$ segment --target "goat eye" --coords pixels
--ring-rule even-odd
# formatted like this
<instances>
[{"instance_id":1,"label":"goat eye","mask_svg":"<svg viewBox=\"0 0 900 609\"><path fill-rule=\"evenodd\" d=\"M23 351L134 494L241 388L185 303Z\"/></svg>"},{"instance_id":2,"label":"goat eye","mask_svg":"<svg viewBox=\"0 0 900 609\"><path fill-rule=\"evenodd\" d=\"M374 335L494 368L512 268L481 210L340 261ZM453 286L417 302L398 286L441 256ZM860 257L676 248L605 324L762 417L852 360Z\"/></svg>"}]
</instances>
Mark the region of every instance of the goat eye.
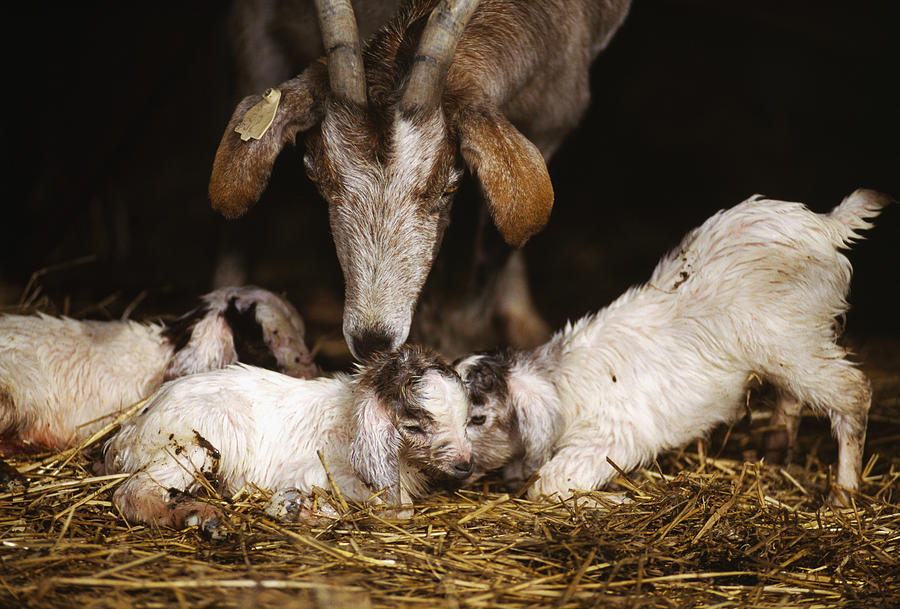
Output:
<instances>
[{"instance_id":1,"label":"goat eye","mask_svg":"<svg viewBox=\"0 0 900 609\"><path fill-rule=\"evenodd\" d=\"M404 429L408 432L416 434L420 434L424 433L422 428L420 426L414 425L404 425Z\"/></svg>"},{"instance_id":2,"label":"goat eye","mask_svg":"<svg viewBox=\"0 0 900 609\"><path fill-rule=\"evenodd\" d=\"M317 178L314 166L311 157L308 155L304 155L303 159L303 163L305 171L307 176L311 181L315 182Z\"/></svg>"},{"instance_id":3,"label":"goat eye","mask_svg":"<svg viewBox=\"0 0 900 609\"><path fill-rule=\"evenodd\" d=\"M438 197L430 202L430 206L429 210L431 214L438 214L440 213L449 207L449 201L446 197L446 192L445 195Z\"/></svg>"},{"instance_id":4,"label":"goat eye","mask_svg":"<svg viewBox=\"0 0 900 609\"><path fill-rule=\"evenodd\" d=\"M478 415L470 417L469 424L477 426L483 425L486 421L486 415Z\"/></svg>"},{"instance_id":5,"label":"goat eye","mask_svg":"<svg viewBox=\"0 0 900 609\"><path fill-rule=\"evenodd\" d=\"M448 196L454 193L458 190L458 184L448 184L445 189L443 195L444 197Z\"/></svg>"}]
</instances>

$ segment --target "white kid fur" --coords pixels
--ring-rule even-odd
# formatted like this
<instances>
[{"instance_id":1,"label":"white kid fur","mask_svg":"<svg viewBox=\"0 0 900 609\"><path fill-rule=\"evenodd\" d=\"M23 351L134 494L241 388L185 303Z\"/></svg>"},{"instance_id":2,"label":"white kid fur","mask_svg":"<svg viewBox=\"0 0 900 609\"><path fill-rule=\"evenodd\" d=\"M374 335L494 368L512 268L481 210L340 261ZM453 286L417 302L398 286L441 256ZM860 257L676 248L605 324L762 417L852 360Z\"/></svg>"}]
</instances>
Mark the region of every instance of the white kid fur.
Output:
<instances>
[{"instance_id":1,"label":"white kid fur","mask_svg":"<svg viewBox=\"0 0 900 609\"><path fill-rule=\"evenodd\" d=\"M331 489L322 460L345 499L362 502L381 490L380 500L392 505L402 504L421 494L433 478L463 478L471 472L471 449L465 435L468 406L465 389L452 367L432 353L405 346L396 354L384 355L380 363L370 363L352 376L299 380L258 368L240 365L179 379L162 386L140 414L126 422L106 446L105 471L135 473L114 492L113 501L127 518L180 528L186 524L198 524L211 535L221 531L221 513L205 501L186 495L200 489L204 477L226 496L250 485L275 491L277 497L295 492L307 498L315 487ZM300 518L315 518L317 514L296 507L287 514ZM390 399L379 388L397 389L398 399Z\"/></svg>"},{"instance_id":2,"label":"white kid fur","mask_svg":"<svg viewBox=\"0 0 900 609\"><path fill-rule=\"evenodd\" d=\"M110 422L124 409L150 394L166 380L189 374L223 367L240 360L234 341L240 330L230 327L226 314L230 306L241 315L252 317L265 342L265 348L279 370L292 375L310 377L318 373L306 346L304 322L292 305L280 296L256 287L222 288L203 296L201 308L184 316L192 325L184 329L189 335L184 345L174 345L164 325L131 321L90 321L44 315L0 315L0 432L22 441L52 448L64 448L87 438Z\"/></svg>"},{"instance_id":3,"label":"white kid fur","mask_svg":"<svg viewBox=\"0 0 900 609\"><path fill-rule=\"evenodd\" d=\"M857 491L871 390L867 377L846 359L846 350L835 343L840 328L837 319L845 313L852 265L839 250L847 247L891 199L874 191L856 190L829 214L816 214L800 204L755 197L714 215L660 261L647 284L632 288L606 308L569 325L546 344L533 350L467 357L456 366L468 384L473 404L468 432L473 445L477 473L505 466L526 477L537 470L540 479L529 489L529 496L567 497L573 489L600 489L617 475L607 458L626 471L647 463L663 450L676 448L707 433L718 424L732 421L740 413L751 374L776 388L778 420L796 420L800 403L829 418L840 449L832 499L847 499L843 491Z\"/></svg>"}]
</instances>

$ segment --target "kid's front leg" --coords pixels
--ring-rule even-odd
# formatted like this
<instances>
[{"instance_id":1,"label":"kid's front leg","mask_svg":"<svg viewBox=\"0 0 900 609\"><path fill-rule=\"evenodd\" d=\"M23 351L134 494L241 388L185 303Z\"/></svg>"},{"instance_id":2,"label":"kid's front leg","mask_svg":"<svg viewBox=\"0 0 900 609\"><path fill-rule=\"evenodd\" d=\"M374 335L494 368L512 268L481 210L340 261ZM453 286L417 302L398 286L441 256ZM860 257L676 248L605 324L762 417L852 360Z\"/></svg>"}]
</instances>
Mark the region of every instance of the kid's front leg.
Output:
<instances>
[{"instance_id":1,"label":"kid's front leg","mask_svg":"<svg viewBox=\"0 0 900 609\"><path fill-rule=\"evenodd\" d=\"M610 452L594 444L583 444L581 445L570 445L558 451L553 458L538 470L538 478L528 491L528 498L533 499L544 498L554 501L559 501L570 497L574 491L588 491L601 488L610 482L618 474L606 459Z\"/></svg>"}]
</instances>

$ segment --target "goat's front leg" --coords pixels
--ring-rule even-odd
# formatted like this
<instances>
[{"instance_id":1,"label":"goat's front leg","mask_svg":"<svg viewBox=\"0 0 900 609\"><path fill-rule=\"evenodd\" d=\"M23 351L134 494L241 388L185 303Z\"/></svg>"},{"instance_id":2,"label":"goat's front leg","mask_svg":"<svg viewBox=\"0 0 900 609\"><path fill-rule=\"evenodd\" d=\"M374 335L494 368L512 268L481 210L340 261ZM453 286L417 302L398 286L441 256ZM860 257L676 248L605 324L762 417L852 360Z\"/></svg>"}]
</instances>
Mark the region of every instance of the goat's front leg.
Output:
<instances>
[{"instance_id":1,"label":"goat's front leg","mask_svg":"<svg viewBox=\"0 0 900 609\"><path fill-rule=\"evenodd\" d=\"M496 290L494 317L503 334L502 338L508 344L516 348L532 348L547 341L552 333L548 324L539 313L531 295L523 253L517 249L511 255L499 275Z\"/></svg>"},{"instance_id":2,"label":"goat's front leg","mask_svg":"<svg viewBox=\"0 0 900 609\"><path fill-rule=\"evenodd\" d=\"M538 470L539 479L529 488L528 495L530 499L546 498L556 501L565 499L572 495L573 491L598 489L610 482L618 473L608 462L606 457L612 454L605 446L600 446L595 442L568 443L569 444L556 452L554 456Z\"/></svg>"},{"instance_id":3,"label":"goat's front leg","mask_svg":"<svg viewBox=\"0 0 900 609\"><path fill-rule=\"evenodd\" d=\"M848 414L831 414L832 430L838 442L838 457L837 476L828 497L828 503L834 506L851 507L850 497L858 491L861 477L862 461L866 431L868 400L865 405L865 411Z\"/></svg>"}]
</instances>

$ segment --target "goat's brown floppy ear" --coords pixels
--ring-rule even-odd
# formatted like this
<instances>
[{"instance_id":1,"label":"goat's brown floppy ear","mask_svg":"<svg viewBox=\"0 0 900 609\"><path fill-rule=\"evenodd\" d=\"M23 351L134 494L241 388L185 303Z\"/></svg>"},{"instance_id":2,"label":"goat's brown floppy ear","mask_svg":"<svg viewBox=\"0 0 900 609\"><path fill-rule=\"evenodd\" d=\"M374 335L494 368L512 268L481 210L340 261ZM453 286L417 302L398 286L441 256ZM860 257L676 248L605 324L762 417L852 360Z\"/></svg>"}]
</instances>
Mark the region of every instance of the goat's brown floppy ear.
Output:
<instances>
[{"instance_id":1,"label":"goat's brown floppy ear","mask_svg":"<svg viewBox=\"0 0 900 609\"><path fill-rule=\"evenodd\" d=\"M532 236L542 230L548 221L554 198L552 185L545 162L538 148L516 129L497 109L490 106L461 109L458 121L461 153L470 170L478 179L496 226L506 242L513 247L521 247Z\"/></svg>"},{"instance_id":2,"label":"goat's brown floppy ear","mask_svg":"<svg viewBox=\"0 0 900 609\"><path fill-rule=\"evenodd\" d=\"M250 95L238 104L225 130L215 156L209 186L209 195L213 208L229 218L238 217L258 200L267 186L275 160L286 143L293 142L297 133L308 130L320 121L322 116L322 101L327 90L327 73L323 63L316 61L298 76L275 87L282 93L272 124L259 139L250 138L244 142L235 129L250 109L262 100L262 95Z\"/></svg>"}]
</instances>

